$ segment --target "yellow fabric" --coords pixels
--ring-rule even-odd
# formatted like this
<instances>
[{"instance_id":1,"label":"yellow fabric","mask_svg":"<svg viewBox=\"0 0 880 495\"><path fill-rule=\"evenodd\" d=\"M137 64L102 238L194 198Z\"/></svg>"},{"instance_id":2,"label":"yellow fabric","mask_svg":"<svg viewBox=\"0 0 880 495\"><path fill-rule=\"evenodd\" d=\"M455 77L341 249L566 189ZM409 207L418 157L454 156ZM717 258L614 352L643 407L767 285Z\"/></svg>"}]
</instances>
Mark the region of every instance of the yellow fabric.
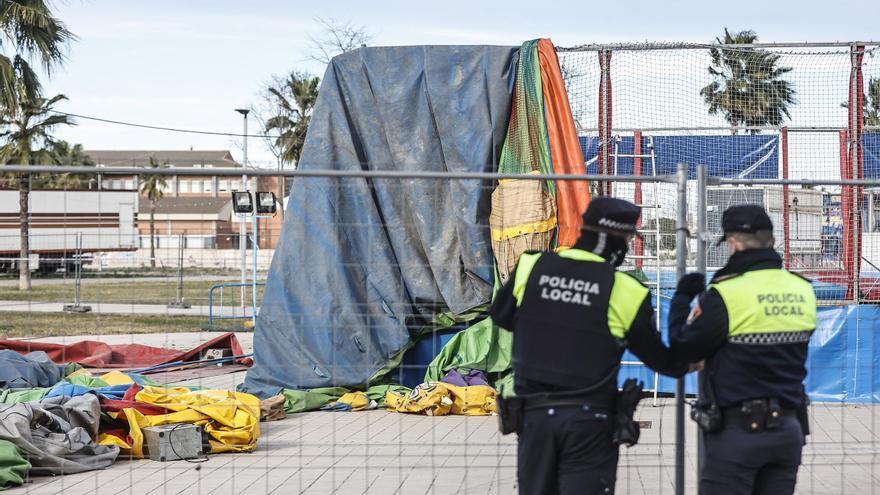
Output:
<instances>
[{"instance_id":1,"label":"yellow fabric","mask_svg":"<svg viewBox=\"0 0 880 495\"><path fill-rule=\"evenodd\" d=\"M440 416L449 414L478 416L493 414L496 410L496 392L493 388L483 385L478 385L462 387L441 382L428 382L419 385L408 394L390 391L386 395L386 408L396 412L422 414L432 416Z\"/></svg>"},{"instance_id":2,"label":"yellow fabric","mask_svg":"<svg viewBox=\"0 0 880 495\"><path fill-rule=\"evenodd\" d=\"M520 179L500 180L491 197L491 207L489 223L493 251L496 261L496 268L501 284L506 283L510 274L525 251L541 251L549 249L557 223L555 196L547 191L540 181ZM528 174L536 174L541 173L535 169Z\"/></svg>"},{"instance_id":3,"label":"yellow fabric","mask_svg":"<svg viewBox=\"0 0 880 495\"><path fill-rule=\"evenodd\" d=\"M128 450L132 447L122 439L116 436L103 433L99 433L97 440L97 443L101 445L114 446Z\"/></svg>"},{"instance_id":4,"label":"yellow fabric","mask_svg":"<svg viewBox=\"0 0 880 495\"><path fill-rule=\"evenodd\" d=\"M711 286L722 296L729 315L729 335L806 331L813 331L816 326L816 298L811 283L782 269L765 269L746 272L741 275L715 283Z\"/></svg>"},{"instance_id":5,"label":"yellow fabric","mask_svg":"<svg viewBox=\"0 0 880 495\"><path fill-rule=\"evenodd\" d=\"M337 401L352 406L352 411L360 411L367 410L370 405L370 400L364 392L356 391L347 393L341 396Z\"/></svg>"},{"instance_id":6,"label":"yellow fabric","mask_svg":"<svg viewBox=\"0 0 880 495\"><path fill-rule=\"evenodd\" d=\"M146 387L135 396L136 401L152 404L163 407L174 412L162 415L144 415L133 408L126 408L119 414L113 416L127 420L129 427L129 435L132 440L131 445L109 435L102 435L98 442L107 445L117 445L123 448L126 453L138 458L143 457L143 435L141 430L146 427L180 423L192 424L203 427L208 434L212 453L229 452L244 452L254 450L259 433L260 401L253 395L223 390L204 390L192 392L185 388Z\"/></svg>"},{"instance_id":7,"label":"yellow fabric","mask_svg":"<svg viewBox=\"0 0 880 495\"><path fill-rule=\"evenodd\" d=\"M64 378L67 379L73 378L81 375L90 376L91 376L91 374L88 369L84 368L81 368L65 376Z\"/></svg>"},{"instance_id":8,"label":"yellow fabric","mask_svg":"<svg viewBox=\"0 0 880 495\"><path fill-rule=\"evenodd\" d=\"M110 386L130 384L135 383L130 377L119 371L115 370L107 373L101 376L100 379L105 382Z\"/></svg>"},{"instance_id":9,"label":"yellow fabric","mask_svg":"<svg viewBox=\"0 0 880 495\"><path fill-rule=\"evenodd\" d=\"M556 217L545 219L506 228L491 231L492 240L497 242L510 239L519 236L527 234L548 232L557 226Z\"/></svg>"}]
</instances>

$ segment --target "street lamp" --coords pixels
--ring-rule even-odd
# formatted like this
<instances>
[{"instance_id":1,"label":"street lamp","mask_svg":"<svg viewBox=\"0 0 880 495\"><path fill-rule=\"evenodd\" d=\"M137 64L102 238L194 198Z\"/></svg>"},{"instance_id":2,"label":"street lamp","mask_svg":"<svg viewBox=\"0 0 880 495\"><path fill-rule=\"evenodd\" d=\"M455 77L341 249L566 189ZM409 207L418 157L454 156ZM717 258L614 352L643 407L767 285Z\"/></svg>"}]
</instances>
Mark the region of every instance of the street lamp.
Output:
<instances>
[{"instance_id":1,"label":"street lamp","mask_svg":"<svg viewBox=\"0 0 880 495\"><path fill-rule=\"evenodd\" d=\"M242 312L245 310L245 286L247 283L246 277L247 263L246 258L247 226L243 218L240 224L240 234L239 239L241 263L240 269L241 275L241 294L240 292ZM249 109L242 108L238 108L234 110L243 116L243 172L241 182L241 191L248 191L246 168L248 163L247 150L247 133L248 124L247 117L250 111Z\"/></svg>"},{"instance_id":2,"label":"street lamp","mask_svg":"<svg viewBox=\"0 0 880 495\"><path fill-rule=\"evenodd\" d=\"M256 203L248 190L232 191L233 211L240 219L243 225L248 218L252 219L253 227L252 250L253 255L252 290L252 319L255 329L257 313L257 265L259 245L259 219L268 219L274 217L277 210L275 193L260 190L255 193ZM244 291L244 281L241 289Z\"/></svg>"}]
</instances>

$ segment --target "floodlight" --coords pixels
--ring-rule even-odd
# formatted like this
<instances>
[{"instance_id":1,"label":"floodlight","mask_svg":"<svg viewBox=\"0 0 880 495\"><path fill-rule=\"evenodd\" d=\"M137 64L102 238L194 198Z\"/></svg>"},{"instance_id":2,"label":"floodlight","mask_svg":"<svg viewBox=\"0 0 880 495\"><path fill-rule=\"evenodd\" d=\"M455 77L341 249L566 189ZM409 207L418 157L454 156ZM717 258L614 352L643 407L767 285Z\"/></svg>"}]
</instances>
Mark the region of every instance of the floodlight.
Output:
<instances>
[{"instance_id":1,"label":"floodlight","mask_svg":"<svg viewBox=\"0 0 880 495\"><path fill-rule=\"evenodd\" d=\"M249 191L232 191L233 209L236 214L251 214L254 210L251 195Z\"/></svg>"},{"instance_id":2,"label":"floodlight","mask_svg":"<svg viewBox=\"0 0 880 495\"><path fill-rule=\"evenodd\" d=\"M262 191L257 193L257 214L276 214L276 197L273 192L268 192Z\"/></svg>"}]
</instances>

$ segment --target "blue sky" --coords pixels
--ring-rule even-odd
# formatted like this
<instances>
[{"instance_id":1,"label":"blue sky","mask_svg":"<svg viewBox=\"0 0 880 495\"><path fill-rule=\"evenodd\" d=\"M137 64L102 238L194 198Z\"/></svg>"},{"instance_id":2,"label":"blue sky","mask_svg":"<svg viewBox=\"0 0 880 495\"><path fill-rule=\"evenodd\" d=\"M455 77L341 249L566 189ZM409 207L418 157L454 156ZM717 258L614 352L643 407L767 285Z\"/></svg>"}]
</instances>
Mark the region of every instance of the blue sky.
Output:
<instances>
[{"instance_id":1,"label":"blue sky","mask_svg":"<svg viewBox=\"0 0 880 495\"><path fill-rule=\"evenodd\" d=\"M241 118L232 109L254 103L261 84L273 75L297 69L321 75L323 67L307 60L310 35L320 34L315 18L334 18L365 26L373 36L371 45L452 44L488 44L517 45L530 38L549 37L559 46L598 42L667 41L710 42L724 27L756 30L763 41L848 41L880 38L880 3L875 0L820 2L814 0L763 2L649 1L604 2L572 1L445 1L441 2L389 1L237 1L221 0L153 1L70 0L55 3L60 16L80 39L70 47L68 62L45 85L48 94L63 93L71 99L59 108L72 113L157 125L237 133L241 131ZM229 149L238 157L240 144L233 138L188 135L122 127L81 120L78 126L58 132L63 137L93 149ZM260 143L250 140L251 162L268 162L271 157Z\"/></svg>"}]
</instances>

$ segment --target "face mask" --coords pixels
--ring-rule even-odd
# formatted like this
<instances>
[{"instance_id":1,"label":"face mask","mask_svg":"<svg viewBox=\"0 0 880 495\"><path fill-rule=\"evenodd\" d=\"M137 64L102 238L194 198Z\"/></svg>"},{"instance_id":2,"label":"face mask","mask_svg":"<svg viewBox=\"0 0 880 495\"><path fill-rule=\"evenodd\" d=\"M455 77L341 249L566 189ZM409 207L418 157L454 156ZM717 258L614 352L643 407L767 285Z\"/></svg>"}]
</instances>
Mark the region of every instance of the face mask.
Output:
<instances>
[{"instance_id":1,"label":"face mask","mask_svg":"<svg viewBox=\"0 0 880 495\"><path fill-rule=\"evenodd\" d=\"M604 232L600 232L594 236L589 236L585 238L586 249L604 258L617 268L623 263L628 252L628 243L626 239L618 236L610 235Z\"/></svg>"},{"instance_id":2,"label":"face mask","mask_svg":"<svg viewBox=\"0 0 880 495\"><path fill-rule=\"evenodd\" d=\"M605 257L613 266L618 267L623 263L628 252L628 244L624 243L623 246L613 250Z\"/></svg>"}]
</instances>

